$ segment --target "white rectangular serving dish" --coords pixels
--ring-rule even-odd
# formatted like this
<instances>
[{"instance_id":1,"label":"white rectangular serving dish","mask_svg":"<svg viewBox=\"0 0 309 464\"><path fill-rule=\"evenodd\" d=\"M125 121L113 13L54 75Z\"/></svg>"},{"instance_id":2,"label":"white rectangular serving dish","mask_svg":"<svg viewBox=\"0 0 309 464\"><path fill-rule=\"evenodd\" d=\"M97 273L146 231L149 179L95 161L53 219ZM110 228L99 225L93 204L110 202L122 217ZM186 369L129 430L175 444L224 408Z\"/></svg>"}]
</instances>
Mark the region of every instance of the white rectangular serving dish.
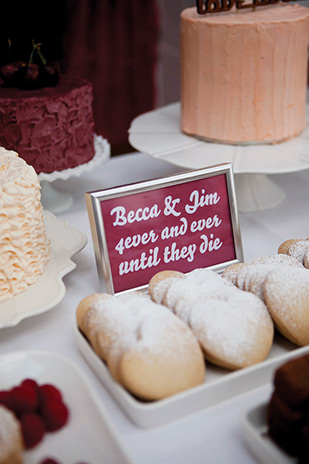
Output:
<instances>
[{"instance_id":1,"label":"white rectangular serving dish","mask_svg":"<svg viewBox=\"0 0 309 464\"><path fill-rule=\"evenodd\" d=\"M266 413L267 403L264 403L247 412L243 419L243 426L246 442L248 447L252 453L258 460L262 464L297 464L297 459L289 455L282 450L276 444L269 436L267 432Z\"/></svg>"},{"instance_id":2,"label":"white rectangular serving dish","mask_svg":"<svg viewBox=\"0 0 309 464\"><path fill-rule=\"evenodd\" d=\"M285 361L309 351L309 347L297 348L281 336L277 334L268 358L264 362L236 371L230 371L216 367L207 362L206 367L205 383L162 400L150 402L144 402L137 399L113 379L105 363L95 353L86 339L75 325L74 330L78 346L82 354L99 378L118 404L134 424L142 428L153 428L181 418L187 415L194 413L271 382L274 370Z\"/></svg>"}]
</instances>

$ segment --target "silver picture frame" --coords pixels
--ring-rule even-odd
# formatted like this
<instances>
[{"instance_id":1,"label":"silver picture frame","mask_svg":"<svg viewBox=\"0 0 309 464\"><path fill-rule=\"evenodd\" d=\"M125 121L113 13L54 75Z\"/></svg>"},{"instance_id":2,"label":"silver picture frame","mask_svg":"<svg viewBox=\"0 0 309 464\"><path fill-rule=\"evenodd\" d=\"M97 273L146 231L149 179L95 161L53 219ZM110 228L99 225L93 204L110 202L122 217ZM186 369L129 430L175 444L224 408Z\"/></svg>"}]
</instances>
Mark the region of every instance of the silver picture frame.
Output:
<instances>
[{"instance_id":1,"label":"silver picture frame","mask_svg":"<svg viewBox=\"0 0 309 464\"><path fill-rule=\"evenodd\" d=\"M100 286L102 290L110 294L123 293L127 291L140 290L146 290L148 286L148 281L141 285L134 286L124 291L115 291L112 273L105 228L102 211L102 202L106 202L110 200L144 192L150 192L154 190L186 183L221 175L225 175L226 181L230 218L235 254L235 259L224 261L212 266L207 266L207 269L211 269L219 273L223 272L226 267L235 263L243 261L243 251L236 197L233 169L232 164L228 163L194 170L190 170L173 175L105 189L87 192L85 193L85 197L93 244L96 264Z\"/></svg>"}]
</instances>

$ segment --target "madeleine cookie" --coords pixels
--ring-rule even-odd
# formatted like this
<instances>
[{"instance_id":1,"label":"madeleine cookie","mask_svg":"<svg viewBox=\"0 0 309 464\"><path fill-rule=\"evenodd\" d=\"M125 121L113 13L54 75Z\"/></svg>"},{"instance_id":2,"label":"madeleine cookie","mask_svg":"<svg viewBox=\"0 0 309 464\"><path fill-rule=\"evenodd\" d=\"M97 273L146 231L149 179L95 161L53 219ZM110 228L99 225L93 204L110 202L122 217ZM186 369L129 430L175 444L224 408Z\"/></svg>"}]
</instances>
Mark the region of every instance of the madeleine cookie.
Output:
<instances>
[{"instance_id":1,"label":"madeleine cookie","mask_svg":"<svg viewBox=\"0 0 309 464\"><path fill-rule=\"evenodd\" d=\"M302 240L300 239L288 239L279 245L278 252L280 254L287 254L288 251L290 246L296 242Z\"/></svg>"},{"instance_id":2,"label":"madeleine cookie","mask_svg":"<svg viewBox=\"0 0 309 464\"><path fill-rule=\"evenodd\" d=\"M155 283L164 291L160 297L165 305L187 324L197 338L203 350L206 359L219 366L230 369L239 369L264 360L272 346L274 329L272 320L263 302L255 296L241 291L230 282L211 270L197 269L180 277L176 276L172 278L166 273L167 282L163 282L163 275L156 275L150 282L150 295L156 295L161 292L156 287Z\"/></svg>"},{"instance_id":3,"label":"madeleine cookie","mask_svg":"<svg viewBox=\"0 0 309 464\"><path fill-rule=\"evenodd\" d=\"M238 262L229 266L223 271L222 276L223 277L230 281L235 285L236 285L236 280L239 272L243 267L247 266L247 264L243 262Z\"/></svg>"},{"instance_id":4,"label":"madeleine cookie","mask_svg":"<svg viewBox=\"0 0 309 464\"><path fill-rule=\"evenodd\" d=\"M169 308L187 324L191 308L194 301L199 301L203 297L222 294L224 287L234 287L231 283L222 279L218 274L210 270L204 269L196 269L185 275L179 272L169 271L160 272L153 277L149 284L149 293L152 299L159 298L163 305Z\"/></svg>"},{"instance_id":5,"label":"madeleine cookie","mask_svg":"<svg viewBox=\"0 0 309 464\"><path fill-rule=\"evenodd\" d=\"M77 308L76 313L77 323L80 329L81 329L84 333L87 328L89 320L89 311L92 307L93 304L97 301L103 298L103 294L97 293L99 294L93 294L86 297L82 300L80 302ZM105 294L105 297L109 297L111 295Z\"/></svg>"},{"instance_id":6,"label":"madeleine cookie","mask_svg":"<svg viewBox=\"0 0 309 464\"><path fill-rule=\"evenodd\" d=\"M264 304L252 294L242 292L235 289L226 300L211 298L205 300L196 305L192 310L190 316L190 326L199 340L204 351L206 359L219 366L230 369L238 369L255 364L265 359L269 352L272 345L274 332L273 324Z\"/></svg>"},{"instance_id":7,"label":"madeleine cookie","mask_svg":"<svg viewBox=\"0 0 309 464\"><path fill-rule=\"evenodd\" d=\"M169 285L169 279L182 278L183 274L177 271L161 271L154 276L149 283L148 291L151 295L154 302L161 304L164 296L165 292Z\"/></svg>"},{"instance_id":8,"label":"madeleine cookie","mask_svg":"<svg viewBox=\"0 0 309 464\"><path fill-rule=\"evenodd\" d=\"M308 238L306 239L290 239L284 242L280 245L278 249L278 253L283 253L287 255L292 256L297 259L300 263L307 267L308 267L309 244L309 240ZM305 257L306 255L306 259L305 261Z\"/></svg>"},{"instance_id":9,"label":"madeleine cookie","mask_svg":"<svg viewBox=\"0 0 309 464\"><path fill-rule=\"evenodd\" d=\"M267 277L264 286L264 296L269 311L279 331L289 340L299 346L309 345L309 273L307 269L303 268L294 268L282 267L270 272Z\"/></svg>"},{"instance_id":10,"label":"madeleine cookie","mask_svg":"<svg viewBox=\"0 0 309 464\"><path fill-rule=\"evenodd\" d=\"M295 257L283 254L278 254L273 256L264 256L257 259L250 263L238 263L243 265L241 266L235 266L230 272L228 267L223 273L223 277L231 281L240 289L254 294L264 301L264 282L269 272L279 267L288 266L303 268L302 264Z\"/></svg>"},{"instance_id":11,"label":"madeleine cookie","mask_svg":"<svg viewBox=\"0 0 309 464\"><path fill-rule=\"evenodd\" d=\"M116 296L105 295L88 297L81 302L76 311L78 326L88 339L91 345L100 358L105 361L114 379L120 383L134 395L145 400L154 400L161 399L195 386L204 382L205 374L205 364L202 352L196 338L186 325L163 306L152 302L148 296L140 292L133 292Z\"/></svg>"}]
</instances>

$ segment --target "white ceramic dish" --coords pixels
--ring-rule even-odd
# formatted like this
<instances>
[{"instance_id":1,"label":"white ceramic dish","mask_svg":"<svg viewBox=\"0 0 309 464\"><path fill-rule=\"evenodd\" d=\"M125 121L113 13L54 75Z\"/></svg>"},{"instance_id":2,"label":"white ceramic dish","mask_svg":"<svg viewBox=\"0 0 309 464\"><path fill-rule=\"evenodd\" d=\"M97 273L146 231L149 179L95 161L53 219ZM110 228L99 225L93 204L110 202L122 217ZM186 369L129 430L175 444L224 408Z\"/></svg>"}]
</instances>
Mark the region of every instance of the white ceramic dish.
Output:
<instances>
[{"instance_id":1,"label":"white ceramic dish","mask_svg":"<svg viewBox=\"0 0 309 464\"><path fill-rule=\"evenodd\" d=\"M207 364L205 383L199 386L162 400L147 403L138 400L134 397L112 378L107 367L95 353L77 327L73 327L77 343L82 354L114 399L134 424L142 428L152 428L165 424L232 398L236 396L271 382L274 370L281 364L291 358L309 351L309 347L297 348L279 335L276 338L267 360L254 366L237 371L232 372Z\"/></svg>"},{"instance_id":2,"label":"white ceramic dish","mask_svg":"<svg viewBox=\"0 0 309 464\"><path fill-rule=\"evenodd\" d=\"M297 459L289 455L282 450L276 444L269 436L267 432L266 411L267 403L264 403L249 411L243 418L243 426L245 438L248 447L252 453L258 460L262 464L297 464Z\"/></svg>"},{"instance_id":3,"label":"white ceramic dish","mask_svg":"<svg viewBox=\"0 0 309 464\"><path fill-rule=\"evenodd\" d=\"M27 290L0 304L0 328L15 326L23 319L42 313L54 307L61 301L65 294L65 286L62 279L64 276L76 268L76 264L70 259L77 253L84 248L87 242L86 236L80 232L70 227L67 223L60 221L50 212L44 211L44 215L47 235L51 242L51 254L50 259L43 273L39 278L37 282L27 288Z\"/></svg>"},{"instance_id":4,"label":"white ceramic dish","mask_svg":"<svg viewBox=\"0 0 309 464\"><path fill-rule=\"evenodd\" d=\"M60 389L70 412L69 422L64 428L52 433L46 433L42 442L32 449L24 452L24 464L38 464L43 458L52 457L63 464L76 464L81 461L90 464L130 464L130 461L109 420L109 416L81 373L73 364L64 358L47 352L25 351L0 356L0 390L8 389L18 384L26 378L33 378L40 384L51 383Z\"/></svg>"},{"instance_id":5,"label":"white ceramic dish","mask_svg":"<svg viewBox=\"0 0 309 464\"><path fill-rule=\"evenodd\" d=\"M129 130L129 142L135 148L151 156L182 167L196 169L217 164L231 162L235 173L273 174L297 171L309 168L309 105L307 105L307 127L300 136L278 144L231 145L208 142L182 133L180 129L180 103L174 103L143 114L134 119Z\"/></svg>"},{"instance_id":6,"label":"white ceramic dish","mask_svg":"<svg viewBox=\"0 0 309 464\"><path fill-rule=\"evenodd\" d=\"M208 142L185 134L180 130L180 103L174 103L140 115L133 120L129 132L129 142L136 149L153 157L184 168L197 169L224 163L232 163L235 176L235 184L239 211L244 213L259 211L272 208L281 203L285 196L284 191L274 182L268 178L267 174L287 173L309 169L309 105L307 105L307 127L300 136L282 143L272 144L232 145Z\"/></svg>"}]
</instances>

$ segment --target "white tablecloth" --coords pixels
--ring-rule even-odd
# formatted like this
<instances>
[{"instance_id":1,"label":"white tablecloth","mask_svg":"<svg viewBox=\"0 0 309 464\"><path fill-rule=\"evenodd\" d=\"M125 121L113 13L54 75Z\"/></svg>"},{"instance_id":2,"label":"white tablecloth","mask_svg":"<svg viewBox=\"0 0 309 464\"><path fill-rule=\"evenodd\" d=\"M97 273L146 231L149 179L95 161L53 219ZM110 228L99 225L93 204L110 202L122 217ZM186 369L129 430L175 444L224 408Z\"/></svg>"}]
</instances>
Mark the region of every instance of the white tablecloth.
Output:
<instances>
[{"instance_id":1,"label":"white tablecloth","mask_svg":"<svg viewBox=\"0 0 309 464\"><path fill-rule=\"evenodd\" d=\"M82 298L89 294L100 291L95 262L90 229L84 197L85 192L157 177L181 171L183 169L151 158L143 154L134 153L113 158L94 171L83 175L79 178L73 177L66 181L55 181L54 187L73 194L74 200L72 207L67 211L58 215L59 219L67 221L70 226L83 232L88 238L88 246L73 258L77 265L76 269L63 278L66 288L65 297L56 307L45 313L24 320L16 326L0 330L0 355L20 350L40 350L56 353L66 357L79 367L88 379L93 390L98 394L130 457L137 464L170 464L227 463L248 464L257 462L246 447L242 427L242 418L246 411L268 398L272 385L260 387L248 393L159 428L146 430L139 429L130 422L103 386L81 355L76 345L73 332L76 306ZM240 222L245 262L260 256L275 254L280 243L286 239L295 237L304 238L309 236L309 212L307 202L309 198L309 171L270 176L276 182L284 189L286 196L283 202L275 208L266 211L240 215Z\"/></svg>"}]
</instances>

